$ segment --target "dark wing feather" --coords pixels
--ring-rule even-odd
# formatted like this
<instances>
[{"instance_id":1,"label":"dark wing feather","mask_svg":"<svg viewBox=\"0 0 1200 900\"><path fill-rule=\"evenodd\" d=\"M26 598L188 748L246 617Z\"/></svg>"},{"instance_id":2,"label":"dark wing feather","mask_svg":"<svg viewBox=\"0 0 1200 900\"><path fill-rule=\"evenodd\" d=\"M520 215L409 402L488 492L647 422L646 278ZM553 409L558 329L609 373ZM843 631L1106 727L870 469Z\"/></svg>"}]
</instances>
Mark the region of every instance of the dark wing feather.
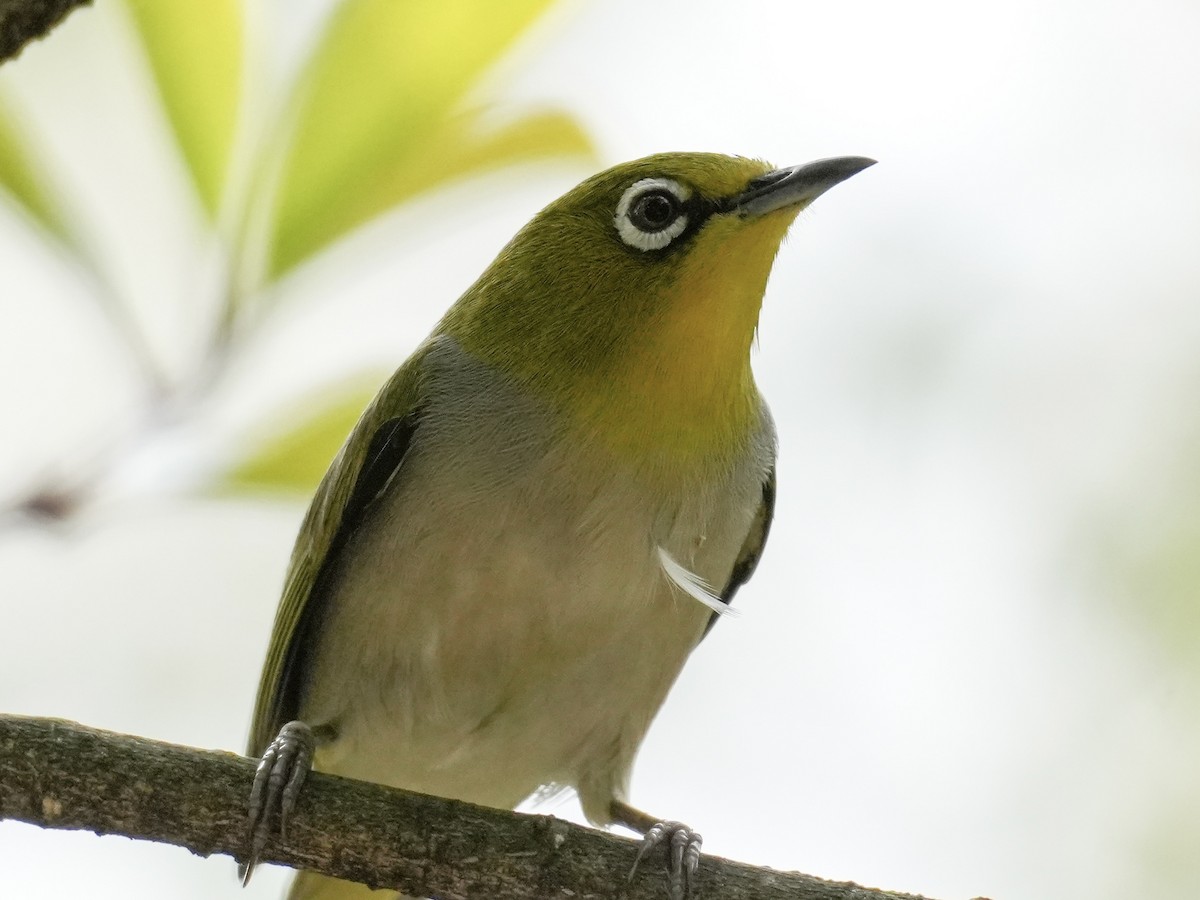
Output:
<instances>
[{"instance_id":1,"label":"dark wing feather","mask_svg":"<svg viewBox=\"0 0 1200 900\"><path fill-rule=\"evenodd\" d=\"M271 720L277 728L298 717L307 657L312 651L315 634L314 625L320 621L339 570L342 552L349 539L363 523L375 500L379 498L399 471L416 430L416 415L388 420L372 438L366 461L354 486L337 531L316 578L284 660L276 695L276 708Z\"/></svg>"},{"instance_id":2,"label":"dark wing feather","mask_svg":"<svg viewBox=\"0 0 1200 900\"><path fill-rule=\"evenodd\" d=\"M420 360L416 357L394 375L362 417L320 485L309 508L294 549L260 681L252 723L248 754L259 756L283 724L297 716L308 654L337 575L343 549L401 468L419 424L421 387Z\"/></svg>"},{"instance_id":3,"label":"dark wing feather","mask_svg":"<svg viewBox=\"0 0 1200 900\"><path fill-rule=\"evenodd\" d=\"M764 548L773 518L776 488L775 469L773 465L766 477L762 486L762 499L730 576L720 596L721 601L727 605L731 604L739 588L749 580L755 570ZM705 637L720 617L718 613L713 613L706 626Z\"/></svg>"}]
</instances>

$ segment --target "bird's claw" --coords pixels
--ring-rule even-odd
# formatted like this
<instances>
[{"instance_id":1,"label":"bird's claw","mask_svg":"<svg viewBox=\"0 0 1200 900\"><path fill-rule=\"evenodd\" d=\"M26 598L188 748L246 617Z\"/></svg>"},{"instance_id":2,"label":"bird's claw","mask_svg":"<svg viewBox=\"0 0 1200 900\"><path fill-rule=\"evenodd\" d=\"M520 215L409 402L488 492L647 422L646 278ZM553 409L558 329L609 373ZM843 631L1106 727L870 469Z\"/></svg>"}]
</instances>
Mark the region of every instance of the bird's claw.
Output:
<instances>
[{"instance_id":1,"label":"bird's claw","mask_svg":"<svg viewBox=\"0 0 1200 900\"><path fill-rule=\"evenodd\" d=\"M260 855L272 833L272 825L277 817L279 837L286 839L287 824L294 810L304 781L313 764L316 741L311 728L303 722L293 721L284 725L277 736L265 750L256 770L248 803L247 826L247 838L249 850L242 872L243 886L248 882Z\"/></svg>"},{"instance_id":2,"label":"bird's claw","mask_svg":"<svg viewBox=\"0 0 1200 900\"><path fill-rule=\"evenodd\" d=\"M702 835L682 823L668 821L656 823L645 833L629 875L631 880L645 856L665 841L668 841L668 890L670 900L686 900L691 894L692 886L701 856Z\"/></svg>"}]
</instances>

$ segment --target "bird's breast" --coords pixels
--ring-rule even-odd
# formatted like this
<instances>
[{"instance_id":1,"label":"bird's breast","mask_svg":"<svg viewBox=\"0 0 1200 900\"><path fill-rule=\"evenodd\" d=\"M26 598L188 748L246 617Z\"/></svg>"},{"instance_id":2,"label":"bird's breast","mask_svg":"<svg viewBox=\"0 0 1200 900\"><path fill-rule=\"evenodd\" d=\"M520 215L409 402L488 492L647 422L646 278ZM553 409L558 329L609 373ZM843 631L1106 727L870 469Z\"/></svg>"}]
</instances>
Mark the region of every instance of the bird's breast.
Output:
<instances>
[{"instance_id":1,"label":"bird's breast","mask_svg":"<svg viewBox=\"0 0 1200 900\"><path fill-rule=\"evenodd\" d=\"M327 754L326 769L493 805L511 805L546 781L567 781L591 753L630 734L635 747L710 616L710 611L674 586L663 571L659 547L719 590L727 578L757 506L763 462L752 459L724 478L669 491L645 483L637 473L570 439L548 411L451 345L432 361L428 402L402 470L349 545L313 667L304 716L334 723L345 738Z\"/></svg>"}]
</instances>

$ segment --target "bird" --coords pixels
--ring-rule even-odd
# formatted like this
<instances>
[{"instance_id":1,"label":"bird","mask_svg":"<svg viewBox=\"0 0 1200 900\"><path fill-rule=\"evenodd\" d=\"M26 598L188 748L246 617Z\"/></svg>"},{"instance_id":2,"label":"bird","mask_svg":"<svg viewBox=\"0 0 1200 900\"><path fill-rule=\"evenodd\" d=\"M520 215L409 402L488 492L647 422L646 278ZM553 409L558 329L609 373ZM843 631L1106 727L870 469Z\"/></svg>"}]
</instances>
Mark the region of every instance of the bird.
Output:
<instances>
[{"instance_id":1,"label":"bird","mask_svg":"<svg viewBox=\"0 0 1200 900\"><path fill-rule=\"evenodd\" d=\"M248 874L274 828L285 827L309 768L498 808L512 808L549 785L573 788L590 823L623 826L643 836L638 858L666 846L669 897L683 900L693 886L703 839L686 825L643 812L629 802L629 781L636 753L685 662L755 570L771 527L776 489L776 431L752 373L750 358L768 278L781 243L797 214L828 189L875 164L865 157L836 157L782 169L748 157L674 151L625 162L593 175L539 212L519 231L384 385L359 419L317 489L296 538L264 663L252 720L248 755L261 758L249 804ZM382 897L359 885L301 871L290 888L289 900L349 900Z\"/></svg>"}]
</instances>

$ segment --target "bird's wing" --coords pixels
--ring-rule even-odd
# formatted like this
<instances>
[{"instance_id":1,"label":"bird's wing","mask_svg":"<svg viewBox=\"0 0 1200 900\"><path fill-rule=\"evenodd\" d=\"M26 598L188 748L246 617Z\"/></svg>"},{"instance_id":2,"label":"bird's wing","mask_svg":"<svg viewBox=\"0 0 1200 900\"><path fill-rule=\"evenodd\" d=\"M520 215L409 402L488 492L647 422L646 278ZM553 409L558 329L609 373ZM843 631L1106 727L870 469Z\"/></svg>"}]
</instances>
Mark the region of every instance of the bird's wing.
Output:
<instances>
[{"instance_id":1,"label":"bird's wing","mask_svg":"<svg viewBox=\"0 0 1200 900\"><path fill-rule=\"evenodd\" d=\"M719 599L727 606L731 604L738 589L750 579L762 554L770 529L773 517L776 487L775 469L773 465L765 477L762 486L761 501L730 575ZM705 635L709 632L720 617L718 613L713 613L706 626Z\"/></svg>"},{"instance_id":2,"label":"bird's wing","mask_svg":"<svg viewBox=\"0 0 1200 900\"><path fill-rule=\"evenodd\" d=\"M286 722L297 716L307 652L312 652L307 633L327 601L341 551L379 497L400 470L419 423L423 393L421 384L422 354L418 353L391 377L362 416L325 475L312 500L294 548L259 685L252 722L248 753L258 757Z\"/></svg>"}]
</instances>

